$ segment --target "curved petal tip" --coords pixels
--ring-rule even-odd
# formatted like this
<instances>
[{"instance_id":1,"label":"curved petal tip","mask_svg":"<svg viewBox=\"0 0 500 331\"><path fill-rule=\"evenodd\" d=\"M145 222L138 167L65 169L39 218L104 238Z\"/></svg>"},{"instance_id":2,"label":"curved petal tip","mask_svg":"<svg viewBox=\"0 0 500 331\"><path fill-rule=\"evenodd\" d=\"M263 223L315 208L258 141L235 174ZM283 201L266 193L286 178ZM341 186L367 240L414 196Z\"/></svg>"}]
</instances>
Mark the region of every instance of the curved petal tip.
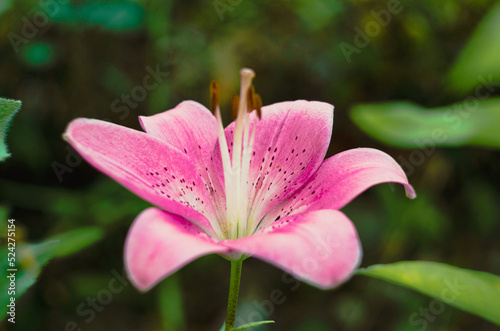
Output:
<instances>
[{"instance_id":1,"label":"curved petal tip","mask_svg":"<svg viewBox=\"0 0 500 331\"><path fill-rule=\"evenodd\" d=\"M415 199L417 196L415 191L413 187L409 184L405 185L405 192L406 196L410 199Z\"/></svg>"}]
</instances>

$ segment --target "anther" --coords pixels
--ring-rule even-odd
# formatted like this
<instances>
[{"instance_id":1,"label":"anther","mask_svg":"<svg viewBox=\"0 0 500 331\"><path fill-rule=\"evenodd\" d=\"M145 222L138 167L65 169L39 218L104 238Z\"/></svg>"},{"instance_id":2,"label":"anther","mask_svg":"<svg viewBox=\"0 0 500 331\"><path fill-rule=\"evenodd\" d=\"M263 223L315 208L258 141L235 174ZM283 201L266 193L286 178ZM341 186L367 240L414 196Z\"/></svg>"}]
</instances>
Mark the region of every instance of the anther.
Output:
<instances>
[{"instance_id":1,"label":"anther","mask_svg":"<svg viewBox=\"0 0 500 331\"><path fill-rule=\"evenodd\" d=\"M232 119L234 120L237 118L239 103L239 97L238 95L234 95L232 99L231 112Z\"/></svg>"},{"instance_id":2,"label":"anther","mask_svg":"<svg viewBox=\"0 0 500 331\"><path fill-rule=\"evenodd\" d=\"M248 112L252 112L254 109L254 100L255 90L253 85L249 87L247 93L247 108Z\"/></svg>"},{"instance_id":3,"label":"anther","mask_svg":"<svg viewBox=\"0 0 500 331\"><path fill-rule=\"evenodd\" d=\"M215 114L216 108L219 106L220 94L219 84L215 81L212 81L210 85L210 108L211 112Z\"/></svg>"},{"instance_id":4,"label":"anther","mask_svg":"<svg viewBox=\"0 0 500 331\"><path fill-rule=\"evenodd\" d=\"M262 115L261 114L262 100L259 94L255 93L254 96L253 105L254 103L254 108L256 109L257 113L259 119L261 119Z\"/></svg>"},{"instance_id":5,"label":"anther","mask_svg":"<svg viewBox=\"0 0 500 331\"><path fill-rule=\"evenodd\" d=\"M253 85L248 89L247 94L247 103L248 111L251 112L254 110L256 110L259 119L261 119L261 114L262 100L259 94L255 93L255 89Z\"/></svg>"}]
</instances>

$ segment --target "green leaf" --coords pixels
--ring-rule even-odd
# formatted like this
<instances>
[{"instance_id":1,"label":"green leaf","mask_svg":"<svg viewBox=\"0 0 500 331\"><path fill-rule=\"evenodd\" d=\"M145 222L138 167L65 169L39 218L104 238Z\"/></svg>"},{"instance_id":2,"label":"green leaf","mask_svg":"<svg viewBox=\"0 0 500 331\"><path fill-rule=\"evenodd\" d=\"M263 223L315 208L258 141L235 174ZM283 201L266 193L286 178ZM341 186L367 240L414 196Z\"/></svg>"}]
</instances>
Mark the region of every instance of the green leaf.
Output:
<instances>
[{"instance_id":1,"label":"green leaf","mask_svg":"<svg viewBox=\"0 0 500 331\"><path fill-rule=\"evenodd\" d=\"M241 331L246 330L259 326L266 324L269 324L276 323L272 320L267 320L265 321L253 322L245 324L234 329L234 331Z\"/></svg>"},{"instance_id":2,"label":"green leaf","mask_svg":"<svg viewBox=\"0 0 500 331\"><path fill-rule=\"evenodd\" d=\"M377 278L409 288L444 302L452 306L482 317L500 326L500 316L499 312L500 302L500 276L484 272L464 269L440 263L419 261L407 261L383 265L376 265L358 270L356 274Z\"/></svg>"},{"instance_id":3,"label":"green leaf","mask_svg":"<svg viewBox=\"0 0 500 331\"><path fill-rule=\"evenodd\" d=\"M15 113L18 111L21 106L21 101L8 99L0 98L0 133L1 137L0 144L0 161L2 161L11 155L7 152L6 140L6 133L10 122Z\"/></svg>"},{"instance_id":4,"label":"green leaf","mask_svg":"<svg viewBox=\"0 0 500 331\"><path fill-rule=\"evenodd\" d=\"M256 327L266 324L271 324L276 322L272 320L265 320L267 321L263 321L253 322L245 324L233 329L233 331L241 331L250 329ZM220 329L219 331L225 331L225 323Z\"/></svg>"},{"instance_id":5,"label":"green leaf","mask_svg":"<svg viewBox=\"0 0 500 331\"><path fill-rule=\"evenodd\" d=\"M493 147L500 147L500 104L500 97L482 100L472 99L452 105L429 110L414 104L406 102L394 102L375 104L367 104L355 106L350 113L351 119L364 131L373 137L389 145L407 148L420 148L431 152L435 146L458 146L469 145Z\"/></svg>"},{"instance_id":6,"label":"green leaf","mask_svg":"<svg viewBox=\"0 0 500 331\"><path fill-rule=\"evenodd\" d=\"M18 297L24 293L36 280L43 266L51 259L55 257L63 257L75 253L92 244L103 237L103 230L97 227L87 227L70 231L47 239L42 242L33 244L23 244L19 249L19 256L21 267L18 276L18 284L16 296Z\"/></svg>"},{"instance_id":7,"label":"green leaf","mask_svg":"<svg viewBox=\"0 0 500 331\"><path fill-rule=\"evenodd\" d=\"M16 273L16 289L15 297L18 298L25 293L27 289L33 285L41 271L42 267L51 259L55 257L63 257L77 252L101 239L103 235L103 230L97 227L88 227L75 230L49 238L40 243L30 244L16 242L16 267L18 271ZM6 314L7 304L10 299L10 295L5 291L0 294L0 314L2 314L2 319ZM0 288L8 288L8 284L9 280L5 277L0 280ZM8 270L7 259L0 260L0 268L3 270ZM7 247L2 247L5 252ZM7 256L6 252L3 256Z\"/></svg>"},{"instance_id":8,"label":"green leaf","mask_svg":"<svg viewBox=\"0 0 500 331\"><path fill-rule=\"evenodd\" d=\"M482 79L492 80L497 82L500 81L500 64L498 60L500 52L500 34L497 33L500 29L500 3L486 15L477 27L469 40L463 48L457 59L453 65L448 75L448 79L450 86L453 90L461 93L465 93L472 90L476 86L480 84Z\"/></svg>"},{"instance_id":9,"label":"green leaf","mask_svg":"<svg viewBox=\"0 0 500 331\"><path fill-rule=\"evenodd\" d=\"M86 227L77 229L58 235L52 237L38 244L33 244L37 246L35 250L40 257L63 257L77 252L99 240L103 237L104 231L99 227Z\"/></svg>"}]
</instances>

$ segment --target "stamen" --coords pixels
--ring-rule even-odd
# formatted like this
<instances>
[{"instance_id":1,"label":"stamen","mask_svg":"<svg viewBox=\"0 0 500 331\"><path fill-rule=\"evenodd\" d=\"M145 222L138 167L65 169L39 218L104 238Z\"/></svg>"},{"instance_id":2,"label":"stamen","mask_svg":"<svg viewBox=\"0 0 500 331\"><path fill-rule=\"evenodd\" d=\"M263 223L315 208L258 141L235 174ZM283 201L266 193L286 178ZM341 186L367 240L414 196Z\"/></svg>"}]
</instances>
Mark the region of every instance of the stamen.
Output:
<instances>
[{"instance_id":1,"label":"stamen","mask_svg":"<svg viewBox=\"0 0 500 331\"><path fill-rule=\"evenodd\" d=\"M254 96L253 105L254 103L254 109L256 109L259 120L262 116L261 112L261 108L263 104L262 105L262 100L259 94L255 93Z\"/></svg>"},{"instance_id":2,"label":"stamen","mask_svg":"<svg viewBox=\"0 0 500 331\"><path fill-rule=\"evenodd\" d=\"M256 109L258 118L261 119L261 114L262 100L259 94L255 93L255 89L253 85L248 89L247 96L247 107L249 112L251 112Z\"/></svg>"},{"instance_id":3,"label":"stamen","mask_svg":"<svg viewBox=\"0 0 500 331\"><path fill-rule=\"evenodd\" d=\"M210 85L210 108L211 112L215 115L216 109L219 104L220 96L220 90L219 85L216 81L212 81Z\"/></svg>"},{"instance_id":4,"label":"stamen","mask_svg":"<svg viewBox=\"0 0 500 331\"><path fill-rule=\"evenodd\" d=\"M238 111L239 100L239 96L238 95L234 95L232 100L231 113L232 118L234 121L237 117Z\"/></svg>"},{"instance_id":5,"label":"stamen","mask_svg":"<svg viewBox=\"0 0 500 331\"><path fill-rule=\"evenodd\" d=\"M248 89L247 96L247 106L248 112L252 112L253 111L255 106L254 101L255 90L253 85Z\"/></svg>"}]
</instances>

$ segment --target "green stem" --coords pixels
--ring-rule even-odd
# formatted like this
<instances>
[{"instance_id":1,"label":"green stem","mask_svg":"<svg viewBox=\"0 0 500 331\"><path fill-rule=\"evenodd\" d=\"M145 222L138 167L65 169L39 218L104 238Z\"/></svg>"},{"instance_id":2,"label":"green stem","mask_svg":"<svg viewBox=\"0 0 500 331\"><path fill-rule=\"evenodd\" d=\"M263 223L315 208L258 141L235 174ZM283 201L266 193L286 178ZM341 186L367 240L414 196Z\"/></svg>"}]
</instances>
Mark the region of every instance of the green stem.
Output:
<instances>
[{"instance_id":1,"label":"green stem","mask_svg":"<svg viewBox=\"0 0 500 331\"><path fill-rule=\"evenodd\" d=\"M240 260L238 261L231 261L231 267L230 286L229 291L227 311L227 315L225 325L225 331L232 331L234 328L235 319L239 294L240 281L241 277L242 263L244 261Z\"/></svg>"}]
</instances>

